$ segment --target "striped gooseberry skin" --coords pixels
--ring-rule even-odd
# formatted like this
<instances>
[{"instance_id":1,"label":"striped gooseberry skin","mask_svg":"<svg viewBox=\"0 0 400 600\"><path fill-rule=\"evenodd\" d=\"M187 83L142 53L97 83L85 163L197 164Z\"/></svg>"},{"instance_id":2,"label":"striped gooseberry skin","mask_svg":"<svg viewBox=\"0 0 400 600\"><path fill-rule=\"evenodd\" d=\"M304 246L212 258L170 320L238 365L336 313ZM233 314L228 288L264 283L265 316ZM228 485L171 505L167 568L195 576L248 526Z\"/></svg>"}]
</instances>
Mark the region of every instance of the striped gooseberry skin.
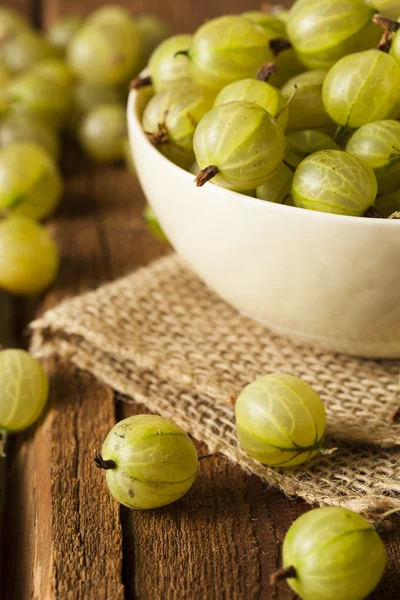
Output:
<instances>
[{"instance_id":1,"label":"striped gooseberry skin","mask_svg":"<svg viewBox=\"0 0 400 600\"><path fill-rule=\"evenodd\" d=\"M175 163L184 168L188 167L194 162L193 139L197 125L204 115L212 108L215 96L210 90L195 83L185 83L164 90L154 95L146 106L143 116L143 130L148 134L157 136L161 124L165 129L168 139L165 143L155 144L162 154Z\"/></svg>"},{"instance_id":2,"label":"striped gooseberry skin","mask_svg":"<svg viewBox=\"0 0 400 600\"><path fill-rule=\"evenodd\" d=\"M269 179L280 165L283 159L285 146L285 141L283 129L265 110L253 103L245 102L230 102L216 107L206 114L198 125L194 138L194 149L197 162L202 170L213 164L218 168L218 173L213 179L214 184L239 192L243 192L255 189Z\"/></svg>"},{"instance_id":3,"label":"striped gooseberry skin","mask_svg":"<svg viewBox=\"0 0 400 600\"><path fill-rule=\"evenodd\" d=\"M220 90L231 82L247 78L254 78L258 70L263 64L272 60L273 56L268 43L268 38L262 28L252 21L242 16L229 15L210 20L200 27L195 34L189 52L189 57L191 62L193 76L200 84Z\"/></svg>"},{"instance_id":4,"label":"striped gooseberry skin","mask_svg":"<svg viewBox=\"0 0 400 600\"><path fill-rule=\"evenodd\" d=\"M276 170L271 178L256 190L256 197L263 200L275 203L286 204L290 196L293 177L293 171L283 162L277 170Z\"/></svg>"},{"instance_id":5,"label":"striped gooseberry skin","mask_svg":"<svg viewBox=\"0 0 400 600\"><path fill-rule=\"evenodd\" d=\"M352 154L372 167L376 176L378 183L378 193L385 194L393 192L400 187L400 122L392 120L384 120L366 124L355 132L347 144L346 151Z\"/></svg>"},{"instance_id":6,"label":"striped gooseberry skin","mask_svg":"<svg viewBox=\"0 0 400 600\"><path fill-rule=\"evenodd\" d=\"M285 130L288 124L289 112L286 106L286 100L278 89L266 82L254 79L244 79L229 84L220 91L215 101L214 106L218 106L229 102L240 101L253 102L268 112L273 117L277 117L277 121Z\"/></svg>"},{"instance_id":7,"label":"striped gooseberry skin","mask_svg":"<svg viewBox=\"0 0 400 600\"><path fill-rule=\"evenodd\" d=\"M324 212L352 216L362 216L370 206L374 204L377 192L377 181L372 168L347 152L336 150L324 150L310 155L300 163L295 173L292 188L292 195L294 202L297 207Z\"/></svg>"},{"instance_id":8,"label":"striped gooseberry skin","mask_svg":"<svg viewBox=\"0 0 400 600\"><path fill-rule=\"evenodd\" d=\"M322 94L324 106L328 114L338 125L352 129L357 129L368 123L397 116L400 97L400 64L390 55L376 49L371 49L363 52L352 54L341 59L330 70L324 82Z\"/></svg>"},{"instance_id":9,"label":"striped gooseberry skin","mask_svg":"<svg viewBox=\"0 0 400 600\"><path fill-rule=\"evenodd\" d=\"M176 54L180 52L188 50L192 42L193 36L188 34L179 34L171 37L164 41L155 49L150 58L149 63L149 69L154 89L157 92L176 85L187 83L192 81L190 61L187 56Z\"/></svg>"},{"instance_id":10,"label":"striped gooseberry skin","mask_svg":"<svg viewBox=\"0 0 400 600\"><path fill-rule=\"evenodd\" d=\"M106 482L111 493L121 504L134 509L152 509L172 503L187 493L196 478L198 466L198 457L193 443L187 434L171 420L155 415L144 414L130 417L120 422L110 431L103 445L102 456L103 461L113 461L115 466L106 470Z\"/></svg>"},{"instance_id":11,"label":"striped gooseberry skin","mask_svg":"<svg viewBox=\"0 0 400 600\"><path fill-rule=\"evenodd\" d=\"M49 386L47 377L40 363L25 351L17 349L9 349L0 351L0 428L10 432L16 432L25 430L37 420L45 407L48 397Z\"/></svg>"},{"instance_id":12,"label":"striped gooseberry skin","mask_svg":"<svg viewBox=\"0 0 400 600\"><path fill-rule=\"evenodd\" d=\"M325 507L307 512L296 520L287 532L283 545L283 568L294 567L297 576L288 578L287 581L291 588L304 600L364 600L376 587L383 575L386 563L386 554L384 546L378 534L364 517L350 510L340 507Z\"/></svg>"},{"instance_id":13,"label":"striped gooseberry skin","mask_svg":"<svg viewBox=\"0 0 400 600\"><path fill-rule=\"evenodd\" d=\"M337 61L346 55L373 47L378 43L381 33L378 28L372 21L374 11L369 8L363 0L297 0L290 12L287 25L289 38L303 63L310 69L328 69Z\"/></svg>"},{"instance_id":14,"label":"striped gooseberry skin","mask_svg":"<svg viewBox=\"0 0 400 600\"><path fill-rule=\"evenodd\" d=\"M310 385L298 378L287 374L274 373L260 378L248 385L240 394L236 403L236 429L239 442L248 455L266 465L286 468L302 464L321 450L321 443L325 432L326 418L324 406L320 398Z\"/></svg>"},{"instance_id":15,"label":"striped gooseberry skin","mask_svg":"<svg viewBox=\"0 0 400 600\"><path fill-rule=\"evenodd\" d=\"M329 135L317 130L305 130L290 133L286 139L286 143L285 162L295 168L309 155L322 150L329 149L339 149L338 145Z\"/></svg>"},{"instance_id":16,"label":"striped gooseberry skin","mask_svg":"<svg viewBox=\"0 0 400 600\"><path fill-rule=\"evenodd\" d=\"M286 100L291 99L289 110L288 132L290 132L307 129L316 129L321 130L329 134L335 132L336 125L328 114L324 106L322 99L322 87L327 74L326 71L318 70L313 71L308 71L292 78L282 87L281 92Z\"/></svg>"}]
</instances>

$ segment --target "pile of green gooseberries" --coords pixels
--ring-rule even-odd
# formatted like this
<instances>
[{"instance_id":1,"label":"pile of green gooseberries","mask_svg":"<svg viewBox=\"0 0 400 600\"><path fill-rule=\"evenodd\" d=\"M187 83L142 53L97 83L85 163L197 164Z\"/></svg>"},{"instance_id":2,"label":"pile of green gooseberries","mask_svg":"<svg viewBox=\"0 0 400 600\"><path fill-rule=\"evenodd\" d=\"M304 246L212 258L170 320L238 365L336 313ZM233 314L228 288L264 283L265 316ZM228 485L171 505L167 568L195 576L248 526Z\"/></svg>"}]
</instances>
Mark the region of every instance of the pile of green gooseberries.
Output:
<instances>
[{"instance_id":1,"label":"pile of green gooseberries","mask_svg":"<svg viewBox=\"0 0 400 600\"><path fill-rule=\"evenodd\" d=\"M134 16L121 6L109 5L101 8L86 17L69 15L56 22L44 33L33 30L27 20L15 10L0 7L0 288L16 295L37 294L53 283L57 273L60 258L57 246L41 222L51 216L59 203L64 190L59 162L61 157L61 136L73 137L92 160L101 163L126 161L129 170L133 168L127 137L126 104L130 81L142 71L156 47L169 35L168 25L157 17L145 14Z\"/></svg>"},{"instance_id":2,"label":"pile of green gooseberries","mask_svg":"<svg viewBox=\"0 0 400 600\"><path fill-rule=\"evenodd\" d=\"M399 208L400 182L400 21L400 2L384 0L296 0L290 10L270 9L214 18L204 23L192 34L174 36L162 42L152 54L145 75L133 82L133 87L151 86L152 95L143 112L143 128L151 143L168 159L196 176L195 182L200 187L209 182L262 200L294 207L348 216L394 218Z\"/></svg>"}]
</instances>

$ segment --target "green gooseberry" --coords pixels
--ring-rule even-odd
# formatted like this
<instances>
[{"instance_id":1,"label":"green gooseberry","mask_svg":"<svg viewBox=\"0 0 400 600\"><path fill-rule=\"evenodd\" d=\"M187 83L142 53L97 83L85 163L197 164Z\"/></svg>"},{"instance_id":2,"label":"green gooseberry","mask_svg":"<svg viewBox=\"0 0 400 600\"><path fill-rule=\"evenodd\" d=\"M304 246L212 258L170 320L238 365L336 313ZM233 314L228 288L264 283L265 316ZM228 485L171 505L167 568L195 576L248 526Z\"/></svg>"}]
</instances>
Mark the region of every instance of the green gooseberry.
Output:
<instances>
[{"instance_id":1,"label":"green gooseberry","mask_svg":"<svg viewBox=\"0 0 400 600\"><path fill-rule=\"evenodd\" d=\"M272 178L267 181L261 186L257 188L256 193L257 198L274 203L285 204L290 196L293 177L293 171L284 163L282 163L272 176Z\"/></svg>"},{"instance_id":2,"label":"green gooseberry","mask_svg":"<svg viewBox=\"0 0 400 600\"><path fill-rule=\"evenodd\" d=\"M198 29L193 38L188 54L192 69L193 76L200 84L219 90L234 81L247 78L254 78L261 65L272 60L273 56L268 43L268 38L262 28L249 19L242 16L230 15L216 18L207 22Z\"/></svg>"},{"instance_id":3,"label":"green gooseberry","mask_svg":"<svg viewBox=\"0 0 400 600\"><path fill-rule=\"evenodd\" d=\"M59 20L51 26L47 33L47 38L58 51L60 55L65 55L67 48L74 36L82 25L84 21L83 17L76 15L68 15Z\"/></svg>"},{"instance_id":4,"label":"green gooseberry","mask_svg":"<svg viewBox=\"0 0 400 600\"><path fill-rule=\"evenodd\" d=\"M7 91L13 112L21 114L29 113L41 120L49 126L56 128L61 127L66 121L71 108L72 97L69 89L56 85L51 81L40 76L32 72L29 72L13 80L9 86Z\"/></svg>"},{"instance_id":5,"label":"green gooseberry","mask_svg":"<svg viewBox=\"0 0 400 600\"><path fill-rule=\"evenodd\" d=\"M182 34L173 36L164 41L155 49L150 58L149 63L150 82L153 86L155 91L158 92L173 86L192 82L192 78L190 64L188 57L179 53L186 51L191 44L193 36L188 34Z\"/></svg>"},{"instance_id":6,"label":"green gooseberry","mask_svg":"<svg viewBox=\"0 0 400 600\"><path fill-rule=\"evenodd\" d=\"M17 349L0 350L0 431L17 432L25 430L39 418L47 402L49 389L48 379L40 363L25 351Z\"/></svg>"},{"instance_id":7,"label":"green gooseberry","mask_svg":"<svg viewBox=\"0 0 400 600\"><path fill-rule=\"evenodd\" d=\"M373 47L378 43L380 36L379 28L372 21L374 11L369 8L363 0L297 0L290 11L287 25L289 38L304 64L310 69L327 69L344 56Z\"/></svg>"},{"instance_id":8,"label":"green gooseberry","mask_svg":"<svg viewBox=\"0 0 400 600\"><path fill-rule=\"evenodd\" d=\"M400 122L392 120L384 120L366 124L355 132L347 144L346 151L368 164L373 169L377 179L379 194L386 194L394 191L400 187Z\"/></svg>"},{"instance_id":9,"label":"green gooseberry","mask_svg":"<svg viewBox=\"0 0 400 600\"><path fill-rule=\"evenodd\" d=\"M292 167L296 168L304 158L318 151L329 149L339 149L338 145L329 135L317 130L303 130L301 131L293 132L286 137L286 143L285 162Z\"/></svg>"},{"instance_id":10,"label":"green gooseberry","mask_svg":"<svg viewBox=\"0 0 400 600\"><path fill-rule=\"evenodd\" d=\"M284 155L285 141L283 129L268 113L259 106L253 103L240 101L223 104L214 108L203 117L196 130L194 138L194 149L197 162L201 170L196 179L197 186L201 186L212 179L215 184L239 192L253 190L267 181L281 164Z\"/></svg>"},{"instance_id":11,"label":"green gooseberry","mask_svg":"<svg viewBox=\"0 0 400 600\"><path fill-rule=\"evenodd\" d=\"M146 106L143 116L143 127L150 141L157 147L160 152L170 160L183 168L188 168L194 162L193 138L197 125L202 118L212 107L215 96L207 89L194 83L186 83L166 89L154 95Z\"/></svg>"},{"instance_id":12,"label":"green gooseberry","mask_svg":"<svg viewBox=\"0 0 400 600\"><path fill-rule=\"evenodd\" d=\"M272 582L285 578L292 590L304 600L365 600L376 587L384 574L386 562L386 553L383 543L376 531L364 517L348 509L337 506L335 507L325 507L309 511L297 519L289 529L283 542L283 569L272 577Z\"/></svg>"},{"instance_id":13,"label":"green gooseberry","mask_svg":"<svg viewBox=\"0 0 400 600\"><path fill-rule=\"evenodd\" d=\"M215 101L214 106L218 106L229 102L238 101L242 101L253 102L268 112L272 117L276 117L278 123L285 129L288 123L289 113L286 100L278 89L269 84L269 82L256 79L244 79L229 84L224 88L219 93Z\"/></svg>"},{"instance_id":14,"label":"green gooseberry","mask_svg":"<svg viewBox=\"0 0 400 600\"><path fill-rule=\"evenodd\" d=\"M237 436L242 447L248 455L266 465L285 468L300 465L321 451L321 446L325 431L326 423L325 408L320 398L310 385L298 378L287 374L273 373L256 380L244 388L237 399L235 408Z\"/></svg>"},{"instance_id":15,"label":"green gooseberry","mask_svg":"<svg viewBox=\"0 0 400 600\"><path fill-rule=\"evenodd\" d=\"M373 49L362 52L352 54L341 59L331 68L323 84L322 98L325 109L333 121L342 127L357 129L368 123L397 116L400 94L400 64L390 55L377 49Z\"/></svg>"},{"instance_id":16,"label":"green gooseberry","mask_svg":"<svg viewBox=\"0 0 400 600\"><path fill-rule=\"evenodd\" d=\"M288 131L295 131L307 129L313 129L322 130L329 134L335 132L336 126L328 114L324 106L322 98L322 91L323 85L326 75L326 71L308 71L292 78L282 87L281 92L285 99L290 101Z\"/></svg>"},{"instance_id":17,"label":"green gooseberry","mask_svg":"<svg viewBox=\"0 0 400 600\"><path fill-rule=\"evenodd\" d=\"M297 168L294 176L292 188L292 195L294 202L297 207L324 212L352 216L362 216L374 203L377 192L377 183L375 175L371 167L354 156L346 152L338 150L324 150L313 154L304 159Z\"/></svg>"},{"instance_id":18,"label":"green gooseberry","mask_svg":"<svg viewBox=\"0 0 400 600\"><path fill-rule=\"evenodd\" d=\"M189 491L196 477L198 468L198 459L195 447L189 436L174 422L156 415L143 414L130 417L120 422L112 428L104 442L101 455L96 456L95 462L98 467L106 470L106 479L108 488L116 500L127 507L135 509L151 509L167 505L179 499Z\"/></svg>"},{"instance_id":19,"label":"green gooseberry","mask_svg":"<svg viewBox=\"0 0 400 600\"><path fill-rule=\"evenodd\" d=\"M6 146L0 150L0 214L5 215L11 214L24 216L39 220L47 217L53 212L60 201L63 189L63 182L58 167L47 151L36 143L31 141L16 142Z\"/></svg>"}]
</instances>

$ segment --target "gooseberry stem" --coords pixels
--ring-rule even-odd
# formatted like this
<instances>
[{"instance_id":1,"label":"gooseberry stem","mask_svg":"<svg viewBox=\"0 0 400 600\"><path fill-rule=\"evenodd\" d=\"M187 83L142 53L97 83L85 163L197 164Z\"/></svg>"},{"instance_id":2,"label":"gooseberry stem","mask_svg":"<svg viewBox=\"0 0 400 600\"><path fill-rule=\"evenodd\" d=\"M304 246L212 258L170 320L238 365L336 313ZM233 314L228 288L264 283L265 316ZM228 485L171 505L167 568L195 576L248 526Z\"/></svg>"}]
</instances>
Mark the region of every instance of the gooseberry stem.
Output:
<instances>
[{"instance_id":1,"label":"gooseberry stem","mask_svg":"<svg viewBox=\"0 0 400 600\"><path fill-rule=\"evenodd\" d=\"M267 82L274 73L276 73L277 69L276 64L273 62L269 62L271 63L266 63L261 67L257 73L256 78L256 79L260 81Z\"/></svg>"},{"instance_id":2,"label":"gooseberry stem","mask_svg":"<svg viewBox=\"0 0 400 600\"><path fill-rule=\"evenodd\" d=\"M373 22L385 30L381 39L376 49L389 54L391 48L393 35L395 33L399 30L400 26L398 22L379 14L373 16Z\"/></svg>"},{"instance_id":3,"label":"gooseberry stem","mask_svg":"<svg viewBox=\"0 0 400 600\"><path fill-rule=\"evenodd\" d=\"M158 131L154 133L152 132L145 132L145 133L149 140L153 145L158 146L165 144L169 142L169 137L168 130L164 122L158 125Z\"/></svg>"},{"instance_id":4,"label":"gooseberry stem","mask_svg":"<svg viewBox=\"0 0 400 600\"><path fill-rule=\"evenodd\" d=\"M385 219L385 217L378 209L373 206L372 206L367 209L368 210L364 213L364 217L367 218L374 218Z\"/></svg>"},{"instance_id":5,"label":"gooseberry stem","mask_svg":"<svg viewBox=\"0 0 400 600\"><path fill-rule=\"evenodd\" d=\"M94 459L94 462L97 467L102 469L105 470L110 470L116 468L116 463L112 460L107 460L103 459L100 453L96 452Z\"/></svg>"},{"instance_id":6,"label":"gooseberry stem","mask_svg":"<svg viewBox=\"0 0 400 600\"><path fill-rule=\"evenodd\" d=\"M391 33L396 33L400 28L400 23L391 19L380 14L376 14L373 18L373 22L377 25L380 26L385 29Z\"/></svg>"},{"instance_id":7,"label":"gooseberry stem","mask_svg":"<svg viewBox=\"0 0 400 600\"><path fill-rule=\"evenodd\" d=\"M287 49L289 49L293 47L291 43L288 39L284 38L276 38L271 40L270 40L269 44L270 48L275 56L277 56L283 51Z\"/></svg>"},{"instance_id":8,"label":"gooseberry stem","mask_svg":"<svg viewBox=\"0 0 400 600\"><path fill-rule=\"evenodd\" d=\"M214 165L211 165L200 171L195 179L195 180L197 187L201 187L206 183L209 181L219 173L219 171L218 167Z\"/></svg>"},{"instance_id":9,"label":"gooseberry stem","mask_svg":"<svg viewBox=\"0 0 400 600\"><path fill-rule=\"evenodd\" d=\"M130 84L130 90L136 90L144 88L152 85L152 80L151 76L142 77L138 76L132 80Z\"/></svg>"},{"instance_id":10,"label":"gooseberry stem","mask_svg":"<svg viewBox=\"0 0 400 600\"><path fill-rule=\"evenodd\" d=\"M283 568L278 570L270 576L270 582L271 586L275 586L280 581L292 578L297 578L298 575L296 569L292 566L288 566L290 567Z\"/></svg>"}]
</instances>

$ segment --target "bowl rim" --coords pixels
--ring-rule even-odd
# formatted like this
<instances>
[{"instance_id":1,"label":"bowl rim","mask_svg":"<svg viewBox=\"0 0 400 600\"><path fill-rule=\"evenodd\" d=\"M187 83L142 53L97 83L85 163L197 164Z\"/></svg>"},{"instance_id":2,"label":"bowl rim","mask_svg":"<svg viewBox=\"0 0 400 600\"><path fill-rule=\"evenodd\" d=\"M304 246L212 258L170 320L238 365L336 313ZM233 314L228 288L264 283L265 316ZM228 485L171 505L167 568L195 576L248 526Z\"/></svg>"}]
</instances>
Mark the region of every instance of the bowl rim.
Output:
<instances>
[{"instance_id":1,"label":"bowl rim","mask_svg":"<svg viewBox=\"0 0 400 600\"><path fill-rule=\"evenodd\" d=\"M318 211L277 203L265 201L233 191L211 183L207 182L202 189L209 190L209 186L212 186L214 195L227 198L230 197L238 203L247 204L257 207L257 210L274 211L282 214L282 217L288 216L288 211L295 211L298 217L319 221L325 221L347 223L353 223L355 228L359 224L360 227L374 229L400 226L400 219L394 219L364 218ZM139 136L143 142L147 145L149 151L153 154L154 160L162 164L166 167L176 172L176 175L194 183L193 174L178 166L168 159L151 144L144 132L142 126L140 119L138 103L141 94L145 90L133 90L130 91L127 106L127 113L129 136L129 142L132 147L132 136Z\"/></svg>"}]
</instances>

